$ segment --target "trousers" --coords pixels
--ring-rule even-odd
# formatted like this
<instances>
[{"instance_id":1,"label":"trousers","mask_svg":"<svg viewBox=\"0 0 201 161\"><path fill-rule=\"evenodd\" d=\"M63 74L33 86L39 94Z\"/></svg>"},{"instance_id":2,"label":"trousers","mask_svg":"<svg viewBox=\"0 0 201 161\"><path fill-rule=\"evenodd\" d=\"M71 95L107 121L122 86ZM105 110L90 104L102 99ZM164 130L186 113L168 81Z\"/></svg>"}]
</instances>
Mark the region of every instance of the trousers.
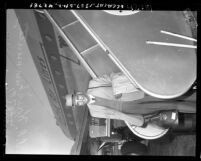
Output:
<instances>
[{"instance_id":1,"label":"trousers","mask_svg":"<svg viewBox=\"0 0 201 161\"><path fill-rule=\"evenodd\" d=\"M111 100L95 96L95 102L92 104L102 106L113 109L117 110L126 114L134 114L139 115L139 114L143 115L150 114L161 111L168 110L178 110L178 112L185 113L196 113L196 102L194 101L188 100L190 101L174 101L164 100L160 100L156 98L150 97L152 96L147 96L143 99L132 101L127 101Z\"/></svg>"}]
</instances>

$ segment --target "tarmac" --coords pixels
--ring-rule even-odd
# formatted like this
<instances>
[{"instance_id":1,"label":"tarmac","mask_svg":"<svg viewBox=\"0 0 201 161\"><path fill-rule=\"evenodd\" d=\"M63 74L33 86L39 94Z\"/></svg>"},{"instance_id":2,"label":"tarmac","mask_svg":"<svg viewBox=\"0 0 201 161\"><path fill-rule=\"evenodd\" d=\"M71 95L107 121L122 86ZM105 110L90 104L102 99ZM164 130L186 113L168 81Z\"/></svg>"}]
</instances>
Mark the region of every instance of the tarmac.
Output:
<instances>
[{"instance_id":1,"label":"tarmac","mask_svg":"<svg viewBox=\"0 0 201 161\"><path fill-rule=\"evenodd\" d=\"M172 135L167 135L162 138L155 140L149 141L148 147L149 149L149 154L147 155L156 156L195 156L196 154L196 135L178 135L170 134Z\"/></svg>"}]
</instances>

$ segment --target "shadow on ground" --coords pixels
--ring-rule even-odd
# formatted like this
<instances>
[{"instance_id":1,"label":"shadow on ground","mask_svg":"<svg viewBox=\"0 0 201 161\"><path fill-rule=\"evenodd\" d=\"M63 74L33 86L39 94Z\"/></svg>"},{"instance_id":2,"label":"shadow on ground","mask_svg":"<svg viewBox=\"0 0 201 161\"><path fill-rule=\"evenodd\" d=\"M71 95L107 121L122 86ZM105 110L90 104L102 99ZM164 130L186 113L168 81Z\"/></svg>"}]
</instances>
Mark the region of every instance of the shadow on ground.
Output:
<instances>
[{"instance_id":1,"label":"shadow on ground","mask_svg":"<svg viewBox=\"0 0 201 161\"><path fill-rule=\"evenodd\" d=\"M149 155L162 156L195 156L196 154L196 135L182 135L168 134L161 138L156 140L150 141L148 146L149 148Z\"/></svg>"}]
</instances>

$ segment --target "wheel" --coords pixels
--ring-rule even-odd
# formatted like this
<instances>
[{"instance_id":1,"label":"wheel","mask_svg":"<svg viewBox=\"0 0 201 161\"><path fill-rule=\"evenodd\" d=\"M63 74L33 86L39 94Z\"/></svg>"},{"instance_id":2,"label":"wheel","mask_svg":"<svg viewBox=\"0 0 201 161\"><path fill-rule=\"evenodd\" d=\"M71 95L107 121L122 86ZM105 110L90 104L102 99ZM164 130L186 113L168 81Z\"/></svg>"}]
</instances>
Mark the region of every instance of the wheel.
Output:
<instances>
[{"instance_id":1,"label":"wheel","mask_svg":"<svg viewBox=\"0 0 201 161\"><path fill-rule=\"evenodd\" d=\"M146 128L139 127L130 125L130 123L129 123L125 121L125 122L130 130L137 136L144 139L149 140L157 139L161 137L167 133L169 129L165 129L152 124L148 124Z\"/></svg>"},{"instance_id":2,"label":"wheel","mask_svg":"<svg viewBox=\"0 0 201 161\"><path fill-rule=\"evenodd\" d=\"M139 142L145 139L142 139L144 138L139 137L132 132L128 127L124 127L121 131L122 136L123 140L134 140Z\"/></svg>"},{"instance_id":3,"label":"wheel","mask_svg":"<svg viewBox=\"0 0 201 161\"><path fill-rule=\"evenodd\" d=\"M131 142L127 142L122 145L121 150L122 155L147 155L148 151L148 148L143 144L139 142L135 141L129 141Z\"/></svg>"}]
</instances>

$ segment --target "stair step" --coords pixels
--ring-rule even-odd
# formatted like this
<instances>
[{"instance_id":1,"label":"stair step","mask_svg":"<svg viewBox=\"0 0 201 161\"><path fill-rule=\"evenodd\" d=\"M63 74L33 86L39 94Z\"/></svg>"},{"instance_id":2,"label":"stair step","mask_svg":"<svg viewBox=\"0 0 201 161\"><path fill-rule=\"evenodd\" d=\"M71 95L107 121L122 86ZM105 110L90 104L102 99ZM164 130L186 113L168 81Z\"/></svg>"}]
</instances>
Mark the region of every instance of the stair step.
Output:
<instances>
[{"instance_id":1,"label":"stair step","mask_svg":"<svg viewBox=\"0 0 201 161\"><path fill-rule=\"evenodd\" d=\"M77 20L75 21L70 23L66 25L61 27L63 29L64 29L74 24L80 22Z\"/></svg>"},{"instance_id":2,"label":"stair step","mask_svg":"<svg viewBox=\"0 0 201 161\"><path fill-rule=\"evenodd\" d=\"M94 50L95 48L99 47L99 44L97 44L81 52L80 54L84 56L85 55L91 53L90 51Z\"/></svg>"}]
</instances>

